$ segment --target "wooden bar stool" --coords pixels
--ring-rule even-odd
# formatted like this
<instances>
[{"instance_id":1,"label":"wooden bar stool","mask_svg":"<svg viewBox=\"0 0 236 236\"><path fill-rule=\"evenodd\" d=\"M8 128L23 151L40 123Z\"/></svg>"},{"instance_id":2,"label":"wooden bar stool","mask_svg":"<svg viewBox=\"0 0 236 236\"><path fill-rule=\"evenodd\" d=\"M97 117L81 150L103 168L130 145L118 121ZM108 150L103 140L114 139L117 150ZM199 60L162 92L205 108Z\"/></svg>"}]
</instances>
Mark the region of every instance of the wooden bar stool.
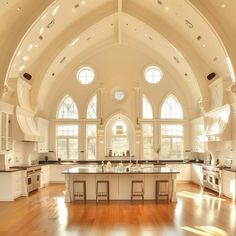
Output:
<instances>
[{"instance_id":1,"label":"wooden bar stool","mask_svg":"<svg viewBox=\"0 0 236 236\"><path fill-rule=\"evenodd\" d=\"M78 198L82 198L82 200L86 201L86 181L79 180L75 180L74 182L73 180L73 201L78 200L80 199Z\"/></svg>"},{"instance_id":2,"label":"wooden bar stool","mask_svg":"<svg viewBox=\"0 0 236 236\"><path fill-rule=\"evenodd\" d=\"M144 201L144 184L143 180L132 180L131 185L131 201L135 200L133 199L136 198L141 197L142 201Z\"/></svg>"},{"instance_id":3,"label":"wooden bar stool","mask_svg":"<svg viewBox=\"0 0 236 236\"><path fill-rule=\"evenodd\" d=\"M100 197L100 200L105 200L109 202L110 198L109 200L109 181L107 180L100 180L96 182L96 202L98 203Z\"/></svg>"},{"instance_id":4,"label":"wooden bar stool","mask_svg":"<svg viewBox=\"0 0 236 236\"><path fill-rule=\"evenodd\" d=\"M156 201L159 201L164 200L169 201L169 181L167 180L156 180ZM162 187L165 187L165 191L161 190L164 188ZM163 196L164 198L164 199L162 198ZM160 199L161 198L163 199Z\"/></svg>"}]
</instances>

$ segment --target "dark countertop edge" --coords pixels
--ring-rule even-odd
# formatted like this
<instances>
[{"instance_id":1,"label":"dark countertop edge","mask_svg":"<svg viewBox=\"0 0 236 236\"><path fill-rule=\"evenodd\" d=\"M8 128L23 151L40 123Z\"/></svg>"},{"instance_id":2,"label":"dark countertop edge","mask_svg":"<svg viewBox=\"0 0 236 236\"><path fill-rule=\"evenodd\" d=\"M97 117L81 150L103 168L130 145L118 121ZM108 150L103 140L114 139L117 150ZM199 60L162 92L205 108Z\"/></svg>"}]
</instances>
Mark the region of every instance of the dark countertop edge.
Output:
<instances>
[{"instance_id":1,"label":"dark countertop edge","mask_svg":"<svg viewBox=\"0 0 236 236\"><path fill-rule=\"evenodd\" d=\"M201 161L196 162L195 160L187 160L189 161L183 160L184 161L178 160L165 160L157 162L158 161L152 160L138 160L138 164L152 164L156 165L171 164L189 164L196 163L203 164L203 162ZM80 164L101 164L102 160L92 160L94 161L86 160L80 160L75 162L71 161L63 161L59 162L55 160L50 160L48 161L39 161L39 165L58 164L64 165L69 164L73 165ZM121 163L119 162L126 163L130 163L130 161L129 160L107 160L103 160L105 164L108 161L109 161L112 163ZM131 161L134 164L136 164L136 161Z\"/></svg>"},{"instance_id":2,"label":"dark countertop edge","mask_svg":"<svg viewBox=\"0 0 236 236\"><path fill-rule=\"evenodd\" d=\"M65 174L73 174L71 175L76 174L178 174L181 172L177 171L172 171L162 172L158 171L148 172L137 172L139 171L135 172L70 172L66 170L67 171L63 171L60 173Z\"/></svg>"},{"instance_id":3,"label":"dark countertop edge","mask_svg":"<svg viewBox=\"0 0 236 236\"><path fill-rule=\"evenodd\" d=\"M236 169L235 168L233 169L226 167L227 168L223 168L223 170L231 172L235 172L236 174Z\"/></svg>"},{"instance_id":4,"label":"dark countertop edge","mask_svg":"<svg viewBox=\"0 0 236 236\"><path fill-rule=\"evenodd\" d=\"M10 173L20 171L24 169L18 168L12 168L10 169L4 170L0 170L0 173L5 173L3 172L7 173Z\"/></svg>"}]
</instances>

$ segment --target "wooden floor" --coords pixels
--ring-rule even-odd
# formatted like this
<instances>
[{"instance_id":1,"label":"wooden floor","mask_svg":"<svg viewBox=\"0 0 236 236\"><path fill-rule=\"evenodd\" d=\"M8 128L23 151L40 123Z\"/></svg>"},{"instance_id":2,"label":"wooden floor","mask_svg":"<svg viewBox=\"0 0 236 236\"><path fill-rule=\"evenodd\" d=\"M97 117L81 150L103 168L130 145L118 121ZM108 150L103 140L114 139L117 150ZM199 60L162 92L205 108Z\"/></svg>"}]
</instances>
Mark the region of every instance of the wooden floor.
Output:
<instances>
[{"instance_id":1,"label":"wooden floor","mask_svg":"<svg viewBox=\"0 0 236 236\"><path fill-rule=\"evenodd\" d=\"M178 192L178 202L169 204L165 203L156 203L152 201L143 203L137 202L132 204L128 201L113 202L97 204L89 201L85 204L81 203L69 204L64 203L64 185L53 185L32 193L28 198L20 198L11 203L6 203L0 202L0 236L19 236L36 235L45 236L50 235L67 236L91 236L95 235L108 236L150 236L163 235L167 236L192 235L217 235L222 236L229 235L236 236L236 204L225 198L220 198L215 194L211 192L202 192L197 186L188 184L180 184L177 186Z\"/></svg>"}]
</instances>

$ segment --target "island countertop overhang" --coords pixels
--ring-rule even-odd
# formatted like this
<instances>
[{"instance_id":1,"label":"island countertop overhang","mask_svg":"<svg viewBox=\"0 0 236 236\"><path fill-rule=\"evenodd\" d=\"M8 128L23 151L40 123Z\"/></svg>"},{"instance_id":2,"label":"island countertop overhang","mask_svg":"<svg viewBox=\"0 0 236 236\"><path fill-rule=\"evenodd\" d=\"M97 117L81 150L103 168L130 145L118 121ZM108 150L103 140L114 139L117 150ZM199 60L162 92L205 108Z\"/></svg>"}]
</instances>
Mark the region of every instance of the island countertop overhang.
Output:
<instances>
[{"instance_id":1,"label":"island countertop overhang","mask_svg":"<svg viewBox=\"0 0 236 236\"><path fill-rule=\"evenodd\" d=\"M103 171L101 167L74 167L67 170L62 171L62 174L179 174L180 172L175 170L171 168L166 167L148 168L140 168L136 170L132 169L128 169L120 170L113 168L109 170L105 169L104 167Z\"/></svg>"}]
</instances>

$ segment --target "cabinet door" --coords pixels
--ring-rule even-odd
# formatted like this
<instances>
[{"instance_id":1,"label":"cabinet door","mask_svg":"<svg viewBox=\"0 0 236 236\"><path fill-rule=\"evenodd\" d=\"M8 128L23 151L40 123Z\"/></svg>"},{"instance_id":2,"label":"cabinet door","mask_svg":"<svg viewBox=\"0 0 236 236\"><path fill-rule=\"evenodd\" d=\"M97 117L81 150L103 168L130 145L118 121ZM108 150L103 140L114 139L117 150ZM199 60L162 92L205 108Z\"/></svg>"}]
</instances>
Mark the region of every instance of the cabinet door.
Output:
<instances>
[{"instance_id":1,"label":"cabinet door","mask_svg":"<svg viewBox=\"0 0 236 236\"><path fill-rule=\"evenodd\" d=\"M235 172L232 172L223 170L223 178L222 191L224 195L234 200L235 200L236 194L236 181L235 176L236 178Z\"/></svg>"},{"instance_id":2,"label":"cabinet door","mask_svg":"<svg viewBox=\"0 0 236 236\"><path fill-rule=\"evenodd\" d=\"M182 180L185 181L191 181L191 164L183 164L182 167L182 174L183 172L182 176Z\"/></svg>"},{"instance_id":3,"label":"cabinet door","mask_svg":"<svg viewBox=\"0 0 236 236\"><path fill-rule=\"evenodd\" d=\"M48 145L49 129L49 121L41 118L38 118L37 122L37 126L39 130L41 138L42 138L41 142L38 143L38 152L40 153L44 153L48 152Z\"/></svg>"},{"instance_id":4,"label":"cabinet door","mask_svg":"<svg viewBox=\"0 0 236 236\"><path fill-rule=\"evenodd\" d=\"M23 176L24 178L24 171L16 171L18 172L13 172L12 175L12 180L13 186L12 184L13 190L13 195L14 199L18 197L23 195L23 185L25 184L24 180Z\"/></svg>"}]
</instances>

